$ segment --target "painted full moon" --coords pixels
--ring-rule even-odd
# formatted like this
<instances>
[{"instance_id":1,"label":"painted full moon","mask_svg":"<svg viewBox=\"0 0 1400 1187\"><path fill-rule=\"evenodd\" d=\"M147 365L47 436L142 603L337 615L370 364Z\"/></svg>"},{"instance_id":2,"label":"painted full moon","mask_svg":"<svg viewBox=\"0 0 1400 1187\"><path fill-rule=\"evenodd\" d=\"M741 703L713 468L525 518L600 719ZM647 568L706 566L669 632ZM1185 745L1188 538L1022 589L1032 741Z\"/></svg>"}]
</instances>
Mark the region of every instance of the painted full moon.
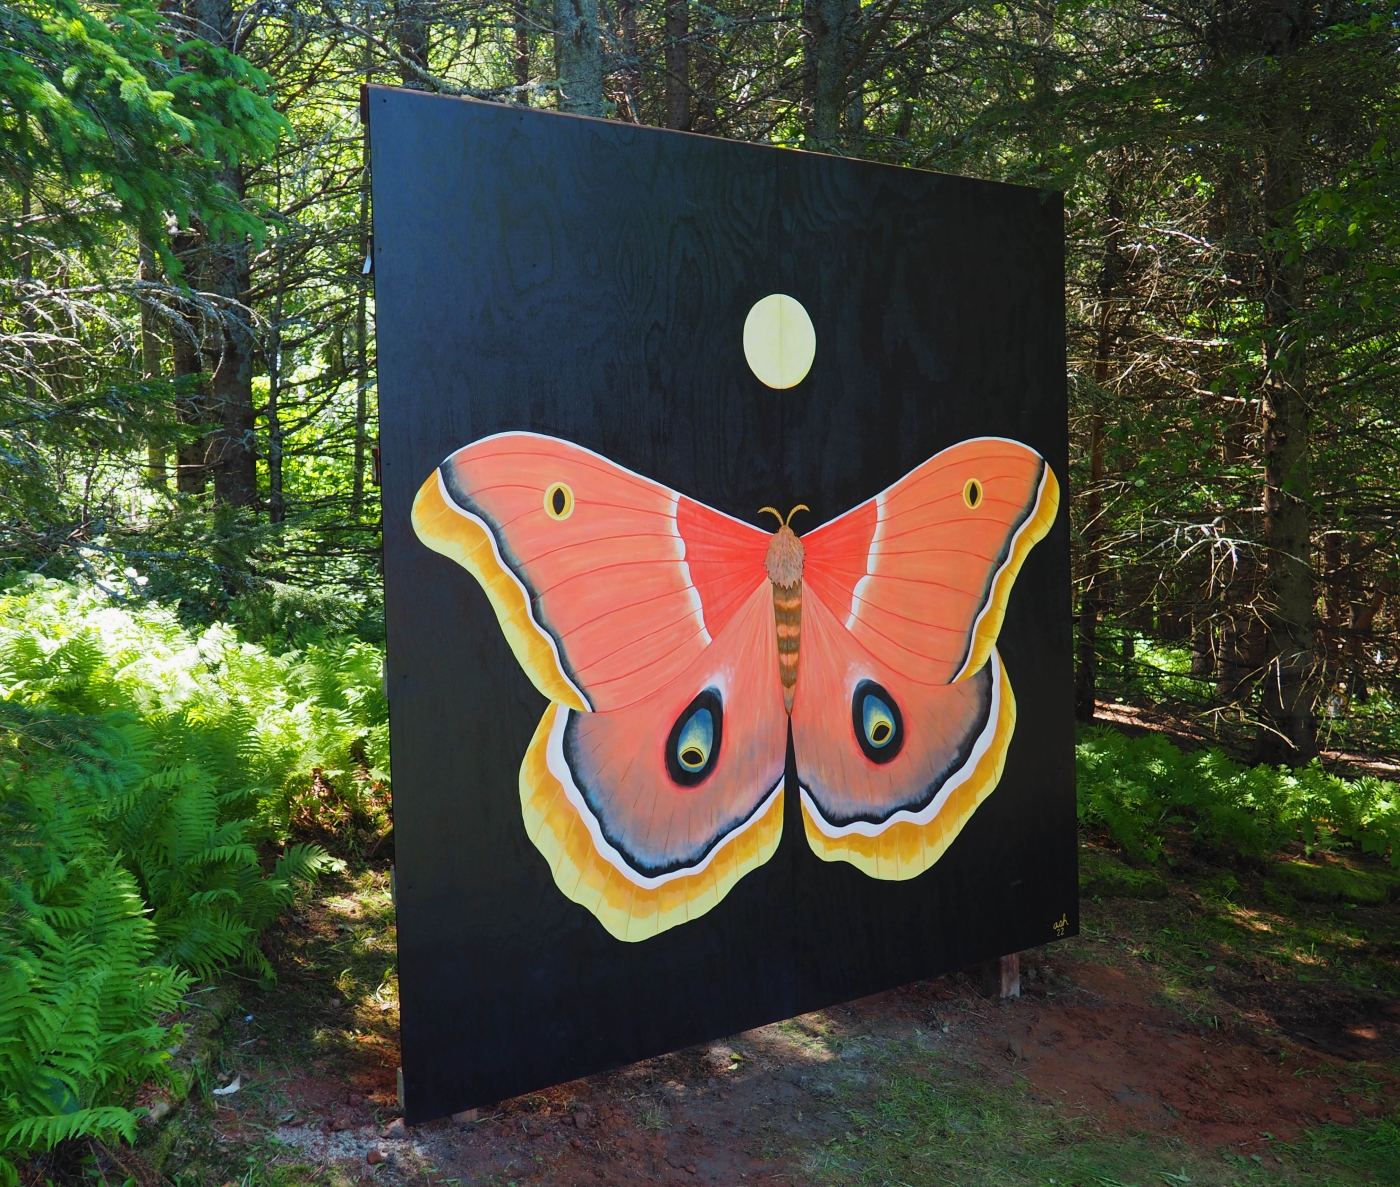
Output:
<instances>
[{"instance_id":1,"label":"painted full moon","mask_svg":"<svg viewBox=\"0 0 1400 1187\"><path fill-rule=\"evenodd\" d=\"M800 302L786 294L771 294L758 301L748 313L743 330L743 347L748 365L760 381L771 388L782 390L793 387L806 377L814 359L816 344L815 331L809 315Z\"/></svg>"}]
</instances>

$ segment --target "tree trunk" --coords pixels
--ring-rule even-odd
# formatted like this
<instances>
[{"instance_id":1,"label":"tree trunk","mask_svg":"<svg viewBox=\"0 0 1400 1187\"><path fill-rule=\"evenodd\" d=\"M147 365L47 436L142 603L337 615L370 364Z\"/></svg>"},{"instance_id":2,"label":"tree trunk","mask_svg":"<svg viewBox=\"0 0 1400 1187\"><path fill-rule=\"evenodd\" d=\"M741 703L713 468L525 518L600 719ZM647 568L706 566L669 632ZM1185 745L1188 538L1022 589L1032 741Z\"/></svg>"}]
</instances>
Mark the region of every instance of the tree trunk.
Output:
<instances>
[{"instance_id":1,"label":"tree trunk","mask_svg":"<svg viewBox=\"0 0 1400 1187\"><path fill-rule=\"evenodd\" d=\"M179 380L204 373L203 344L206 331L206 319L200 309L191 302L184 302L181 311L181 318L172 335L172 358L174 375ZM179 444L176 453L176 490L186 494L203 493L207 484L207 457L211 446L208 436ZM192 228L173 236L172 249L180 263L183 280L192 290L204 289L207 246L202 232ZM176 407L178 419L185 425L207 425L211 418L205 381L177 398Z\"/></svg>"},{"instance_id":2,"label":"tree trunk","mask_svg":"<svg viewBox=\"0 0 1400 1187\"><path fill-rule=\"evenodd\" d=\"M140 322L142 377L147 380L160 378L163 347L157 331L156 313L147 300L142 300L140 308ZM152 486L163 488L167 485L166 452L164 444L150 439L147 445L147 480ZM158 267L153 248L148 237L143 233L138 236L138 276L141 281L152 282L158 278Z\"/></svg>"},{"instance_id":3,"label":"tree trunk","mask_svg":"<svg viewBox=\"0 0 1400 1187\"><path fill-rule=\"evenodd\" d=\"M627 120L635 124L643 123L639 95L641 77L636 0L618 0L617 7L618 19L621 29L623 62L616 73L623 90Z\"/></svg>"},{"instance_id":4,"label":"tree trunk","mask_svg":"<svg viewBox=\"0 0 1400 1187\"><path fill-rule=\"evenodd\" d=\"M1217 599L1224 604L1216 612L1216 699L1223 706L1234 709L1241 708L1251 699L1257 686L1263 649L1261 624L1256 610L1260 576L1257 554L1245 547L1240 552L1234 575L1222 585ZM1226 465L1239 465L1247 460L1252 418L1247 405L1242 405L1242 412L1227 422L1222 438L1221 456ZM1257 508L1238 512L1239 520L1229 524L1229 534L1240 539L1254 539L1258 536Z\"/></svg>"},{"instance_id":5,"label":"tree trunk","mask_svg":"<svg viewBox=\"0 0 1400 1187\"><path fill-rule=\"evenodd\" d=\"M1096 411L1091 417L1090 448L1090 483L1084 499L1084 571L1079 610L1075 691L1075 716L1082 722L1092 721L1096 710L1098 625L1100 610L1099 586L1101 522L1102 513L1101 490L1104 477L1104 417Z\"/></svg>"},{"instance_id":6,"label":"tree trunk","mask_svg":"<svg viewBox=\"0 0 1400 1187\"><path fill-rule=\"evenodd\" d=\"M29 221L32 216L32 195L30 179L27 174L21 181L21 218L24 228L24 251L19 255L20 278L23 283L20 320L26 337L25 353L26 373L24 383L26 400L32 408L37 399L37 377L38 351L35 342L37 323L31 302L32 298L29 286L33 279L34 253Z\"/></svg>"},{"instance_id":7,"label":"tree trunk","mask_svg":"<svg viewBox=\"0 0 1400 1187\"><path fill-rule=\"evenodd\" d=\"M1100 582L1102 523L1102 489L1105 473L1105 420L1098 410L1091 417L1090 444L1090 480L1084 503L1084 577L1080 601L1075 696L1076 717L1085 723L1092 720L1096 709L1098 624L1101 611ZM1110 365L1117 337L1114 325L1115 304L1126 268L1122 255L1123 225L1123 205L1119 186L1110 183L1108 191L1107 226L1098 282L1098 301L1094 369L1096 399L1100 399L1109 379Z\"/></svg>"},{"instance_id":8,"label":"tree trunk","mask_svg":"<svg viewBox=\"0 0 1400 1187\"><path fill-rule=\"evenodd\" d=\"M358 258L361 262L359 273L354 279L357 288L355 334L355 376L356 392L351 517L356 522L360 520L364 495L367 442L367 400L368 378L367 304L368 282L365 272L372 248L370 233L370 152L369 127L366 123L362 128L362 158L358 218ZM373 74L373 50L371 38L366 37L364 65L366 79Z\"/></svg>"},{"instance_id":9,"label":"tree trunk","mask_svg":"<svg viewBox=\"0 0 1400 1187\"><path fill-rule=\"evenodd\" d=\"M1209 677L1215 672L1215 662L1212 625L1208 617L1204 620L1193 622L1191 634L1191 649L1190 672L1192 676L1204 679Z\"/></svg>"},{"instance_id":10,"label":"tree trunk","mask_svg":"<svg viewBox=\"0 0 1400 1187\"><path fill-rule=\"evenodd\" d=\"M35 338L37 323L31 301L30 283L33 279L34 267L32 230L28 223L32 215L32 175L25 169L19 178L22 235L14 238L14 224L10 223L11 250L15 252L21 282L19 319L25 336L23 353L25 373L24 384L25 398L32 409L37 398L37 348ZM21 138L29 135L28 115L21 110L18 120ZM18 252L19 242L23 242L23 250Z\"/></svg>"},{"instance_id":11,"label":"tree trunk","mask_svg":"<svg viewBox=\"0 0 1400 1187\"><path fill-rule=\"evenodd\" d=\"M405 88L424 90L430 89L428 84L413 67L425 72L429 71L429 23L427 19L427 0L396 0L393 6L394 35L398 52L403 60L399 64L400 81Z\"/></svg>"},{"instance_id":12,"label":"tree trunk","mask_svg":"<svg viewBox=\"0 0 1400 1187\"><path fill-rule=\"evenodd\" d=\"M284 253L280 234L275 253L276 285L267 353L269 391L267 408L268 442L269 517L272 524L285 522L285 503L283 477L284 435L280 419L281 367L281 333L285 291Z\"/></svg>"},{"instance_id":13,"label":"tree trunk","mask_svg":"<svg viewBox=\"0 0 1400 1187\"><path fill-rule=\"evenodd\" d=\"M1340 664L1351 665L1346 677L1346 693L1348 700L1354 703L1364 702L1369 694L1360 657L1363 641L1369 641L1375 619L1383 607L1388 596L1395 591L1396 583L1392 578L1385 578L1379 582L1371 597L1363 603L1352 603L1346 637L1343 644Z\"/></svg>"},{"instance_id":14,"label":"tree trunk","mask_svg":"<svg viewBox=\"0 0 1400 1187\"><path fill-rule=\"evenodd\" d=\"M555 41L555 67L560 89L558 106L561 111L583 115L604 116L602 43L597 0L554 0Z\"/></svg>"},{"instance_id":15,"label":"tree trunk","mask_svg":"<svg viewBox=\"0 0 1400 1187\"><path fill-rule=\"evenodd\" d=\"M1322 604L1318 636L1316 640L1318 657L1321 665L1319 685L1328 690L1340 684L1344 676L1340 661L1347 629L1346 612L1351 606L1348 575L1342 559L1346 533L1335 530L1323 532L1321 569L1317 576Z\"/></svg>"},{"instance_id":16,"label":"tree trunk","mask_svg":"<svg viewBox=\"0 0 1400 1187\"><path fill-rule=\"evenodd\" d=\"M851 0L809 0L807 19L810 51L808 67L811 77L811 115L809 137L812 148L826 152L839 152L843 143L843 123L850 119L852 105L848 94L849 66L858 46L859 6Z\"/></svg>"},{"instance_id":17,"label":"tree trunk","mask_svg":"<svg viewBox=\"0 0 1400 1187\"><path fill-rule=\"evenodd\" d=\"M255 505L258 500L256 461L256 433L252 386L254 343L248 306L251 285L248 247L242 236L209 244L209 290L224 300L213 343L217 346L210 382L210 398L217 425L208 462L213 470L215 503L238 507ZM241 169L227 171L225 181L240 198L244 192Z\"/></svg>"},{"instance_id":18,"label":"tree trunk","mask_svg":"<svg viewBox=\"0 0 1400 1187\"><path fill-rule=\"evenodd\" d=\"M692 121L691 108L689 47L689 0L667 0L665 12L665 77L666 127L678 130L690 130Z\"/></svg>"},{"instance_id":19,"label":"tree trunk","mask_svg":"<svg viewBox=\"0 0 1400 1187\"><path fill-rule=\"evenodd\" d=\"M514 96L515 103L529 104L529 92L527 88L531 77L531 62L529 38L529 30L525 0L519 0L514 12L514 78L517 89Z\"/></svg>"},{"instance_id":20,"label":"tree trunk","mask_svg":"<svg viewBox=\"0 0 1400 1187\"><path fill-rule=\"evenodd\" d=\"M1036 41L1041 52L1034 55L1032 71L1035 82L1035 103L1041 107L1048 107L1055 100L1054 75L1050 54L1053 50L1056 19L1056 0L1032 0L1037 29Z\"/></svg>"},{"instance_id":21,"label":"tree trunk","mask_svg":"<svg viewBox=\"0 0 1400 1187\"><path fill-rule=\"evenodd\" d=\"M1315 628L1316 579L1312 564L1309 464L1310 424L1303 345L1294 335L1296 316L1304 281L1301 262L1290 258L1282 248L1269 248L1265 254L1266 371L1262 395L1262 448L1264 473L1262 539L1264 560L1263 609L1265 627L1261 708L1264 723L1258 739L1258 758L1274 762L1306 762L1317 754ZM1302 177L1290 135L1274 147L1265 162L1264 203L1271 224L1281 229L1302 192Z\"/></svg>"},{"instance_id":22,"label":"tree trunk","mask_svg":"<svg viewBox=\"0 0 1400 1187\"><path fill-rule=\"evenodd\" d=\"M356 390L352 501L351 517L358 523L361 516L364 497L367 444L368 337L367 316L367 279L362 273L357 279L358 286L355 333L355 378ZM361 258L368 260L370 251L369 226L369 146L367 132L364 138L361 189L359 203L359 241Z\"/></svg>"},{"instance_id":23,"label":"tree trunk","mask_svg":"<svg viewBox=\"0 0 1400 1187\"><path fill-rule=\"evenodd\" d=\"M189 333L175 336L176 375L209 372L208 390L184 411L187 418L216 426L202 443L180 447L177 486L182 491L203 491L209 473L213 473L215 502L237 507L255 505L257 500L255 417L252 395L254 344L249 311L250 269L248 246L243 236L214 242L203 227L181 236L184 257L195 263L198 280L187 274L186 282L218 299L217 317L204 309L187 315ZM230 0L192 0L185 14L193 35L236 54L239 26ZM240 200L244 194L243 171L235 166L220 173L220 181Z\"/></svg>"}]
</instances>

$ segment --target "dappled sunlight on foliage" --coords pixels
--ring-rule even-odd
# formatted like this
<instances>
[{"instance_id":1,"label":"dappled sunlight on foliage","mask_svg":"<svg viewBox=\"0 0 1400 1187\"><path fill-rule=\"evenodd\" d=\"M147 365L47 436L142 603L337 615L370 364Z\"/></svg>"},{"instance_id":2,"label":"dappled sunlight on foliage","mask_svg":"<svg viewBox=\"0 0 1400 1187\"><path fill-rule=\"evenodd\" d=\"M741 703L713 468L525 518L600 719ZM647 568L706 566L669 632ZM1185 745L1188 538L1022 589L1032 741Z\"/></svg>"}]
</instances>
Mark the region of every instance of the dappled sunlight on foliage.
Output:
<instances>
[{"instance_id":1,"label":"dappled sunlight on foliage","mask_svg":"<svg viewBox=\"0 0 1400 1187\"><path fill-rule=\"evenodd\" d=\"M332 859L319 844L289 843L310 802L332 804L340 815L312 819L322 833L349 844L383 841L388 823L386 711L379 683L381 654L374 646L351 641L322 643L278 655L239 640L226 626L191 633L163 608L116 606L101 593L54 580L30 577L0 594L0 864L8 892L0 916L0 1138L13 1150L44 1149L66 1138L132 1136L136 1115L123 1106L124 1091L160 1071L173 1034L159 1020L191 980L233 966L269 983L275 973L262 947L263 933Z\"/></svg>"},{"instance_id":2,"label":"dappled sunlight on foliage","mask_svg":"<svg viewBox=\"0 0 1400 1187\"><path fill-rule=\"evenodd\" d=\"M1383 856L1400 869L1400 787L1369 775L1350 780L1327 772L1316 761L1298 771L1267 765L1243 766L1216 749L1185 753L1159 733L1133 739L1103 727L1082 731L1076 749L1080 823L1106 832L1131 858L1154 863L1163 853L1163 832L1170 827L1184 828L1204 843L1260 859L1296 843L1309 855L1351 845L1358 852Z\"/></svg>"},{"instance_id":3,"label":"dappled sunlight on foliage","mask_svg":"<svg viewBox=\"0 0 1400 1187\"><path fill-rule=\"evenodd\" d=\"M118 606L96 590L33 577L11 587L0 599L0 695L10 704L68 714L128 713L151 733L151 744L167 770L183 767L191 780L209 779L212 795L237 798L258 821L258 839L287 840L294 816L308 820L308 804L331 790L350 818L381 833L387 826L388 749L387 706L381 684L383 649L356 639L328 639L277 654L263 646L243 642L230 627L218 625L199 631L186 630L168 609L147 605Z\"/></svg>"}]
</instances>

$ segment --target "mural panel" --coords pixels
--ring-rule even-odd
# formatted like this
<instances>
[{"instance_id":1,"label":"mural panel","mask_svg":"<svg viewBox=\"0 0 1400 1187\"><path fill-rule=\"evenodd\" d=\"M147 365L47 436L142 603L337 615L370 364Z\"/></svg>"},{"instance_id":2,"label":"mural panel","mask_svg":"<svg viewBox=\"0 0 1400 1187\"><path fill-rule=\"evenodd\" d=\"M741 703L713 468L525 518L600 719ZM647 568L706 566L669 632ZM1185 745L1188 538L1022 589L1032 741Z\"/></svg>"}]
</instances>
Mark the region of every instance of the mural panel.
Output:
<instances>
[{"instance_id":1,"label":"mural panel","mask_svg":"<svg viewBox=\"0 0 1400 1187\"><path fill-rule=\"evenodd\" d=\"M1035 191L528 110L371 88L386 579L406 1108L415 1122L1047 941L1074 930L1076 895L1067 540L1059 483L1066 451L1060 198Z\"/></svg>"}]
</instances>

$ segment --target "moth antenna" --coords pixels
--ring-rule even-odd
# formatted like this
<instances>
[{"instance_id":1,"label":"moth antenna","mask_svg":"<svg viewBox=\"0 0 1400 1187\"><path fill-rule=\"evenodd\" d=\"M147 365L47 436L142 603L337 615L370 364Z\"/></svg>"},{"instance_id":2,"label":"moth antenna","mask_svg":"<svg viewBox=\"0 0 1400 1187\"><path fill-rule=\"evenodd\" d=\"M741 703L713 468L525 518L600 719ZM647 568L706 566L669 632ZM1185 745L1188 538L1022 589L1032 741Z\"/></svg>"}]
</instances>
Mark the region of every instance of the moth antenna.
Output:
<instances>
[{"instance_id":1,"label":"moth antenna","mask_svg":"<svg viewBox=\"0 0 1400 1187\"><path fill-rule=\"evenodd\" d=\"M766 506L759 509L758 514L769 513L773 514L778 520L781 526L787 526L782 516L774 507Z\"/></svg>"},{"instance_id":2,"label":"moth antenna","mask_svg":"<svg viewBox=\"0 0 1400 1187\"><path fill-rule=\"evenodd\" d=\"M806 511L810 512L810 508L804 504L797 504L788 514L787 519L783 522L783 526L788 526L793 515L800 511Z\"/></svg>"}]
</instances>

